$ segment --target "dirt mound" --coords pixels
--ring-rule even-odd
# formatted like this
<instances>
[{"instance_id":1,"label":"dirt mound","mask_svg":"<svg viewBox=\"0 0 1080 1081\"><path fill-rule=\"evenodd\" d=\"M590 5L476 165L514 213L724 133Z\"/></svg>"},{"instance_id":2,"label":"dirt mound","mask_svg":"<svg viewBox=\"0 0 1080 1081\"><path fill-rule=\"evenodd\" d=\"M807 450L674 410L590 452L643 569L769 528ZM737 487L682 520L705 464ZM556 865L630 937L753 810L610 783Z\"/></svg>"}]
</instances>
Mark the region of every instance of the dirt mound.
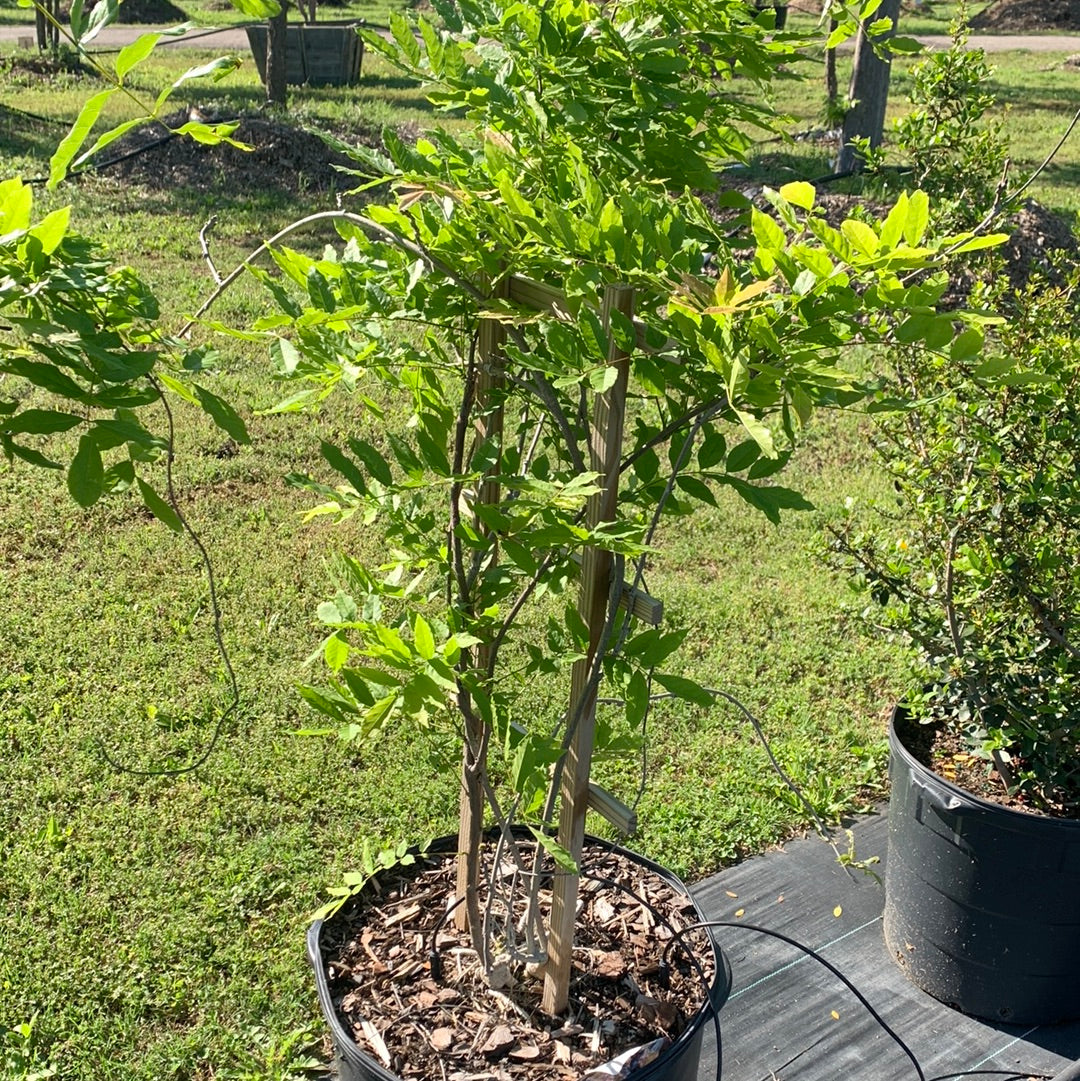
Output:
<instances>
[{"instance_id":1,"label":"dirt mound","mask_svg":"<svg viewBox=\"0 0 1080 1081\"><path fill-rule=\"evenodd\" d=\"M1004 261L1002 269L1013 289L1021 289L1034 274L1041 274L1051 282L1060 283L1064 274L1054 263L1063 254L1070 263L1080 258L1080 243L1069 221L1030 199L1007 219L996 224L993 231L1009 234L1009 238L1001 247L953 268L953 282L946 297L947 307L963 305L977 279L986 278L998 258ZM890 211L892 203L879 201L864 195L818 191L817 204L829 224L838 229L846 218L859 215L859 208L880 220ZM720 220L729 220L729 211L713 211ZM756 195L756 201L766 212L770 209L766 201ZM745 194L754 196L754 189L743 189Z\"/></svg>"},{"instance_id":2,"label":"dirt mound","mask_svg":"<svg viewBox=\"0 0 1080 1081\"><path fill-rule=\"evenodd\" d=\"M1027 201L1004 228L1012 231L1003 251L1006 261L1006 270L1013 285L1017 287L1025 283L1034 271L1046 272L1052 280L1059 276L1052 264L1054 252L1064 252L1075 261L1080 245L1068 222L1034 201Z\"/></svg>"},{"instance_id":3,"label":"dirt mound","mask_svg":"<svg viewBox=\"0 0 1080 1081\"><path fill-rule=\"evenodd\" d=\"M984 11L970 20L973 30L982 30L1006 32L1071 31L1080 30L1080 0L997 0Z\"/></svg>"},{"instance_id":4,"label":"dirt mound","mask_svg":"<svg viewBox=\"0 0 1080 1081\"><path fill-rule=\"evenodd\" d=\"M168 0L121 0L119 11L119 23L124 24L157 25L171 25L185 22L189 17L183 10Z\"/></svg>"},{"instance_id":5,"label":"dirt mound","mask_svg":"<svg viewBox=\"0 0 1080 1081\"><path fill-rule=\"evenodd\" d=\"M188 138L171 136L158 124L134 130L108 148L97 168L152 190L182 189L205 194L223 194L233 198L243 192L298 195L303 193L341 191L355 186L355 181L335 168L352 164L346 156L331 149L319 136L264 116L242 116L232 137L254 148L248 152L229 145L207 146ZM344 142L380 146L376 132L336 133ZM168 126L176 128L191 118L202 118L195 109L167 117ZM204 117L209 121L229 119L225 117Z\"/></svg>"}]
</instances>

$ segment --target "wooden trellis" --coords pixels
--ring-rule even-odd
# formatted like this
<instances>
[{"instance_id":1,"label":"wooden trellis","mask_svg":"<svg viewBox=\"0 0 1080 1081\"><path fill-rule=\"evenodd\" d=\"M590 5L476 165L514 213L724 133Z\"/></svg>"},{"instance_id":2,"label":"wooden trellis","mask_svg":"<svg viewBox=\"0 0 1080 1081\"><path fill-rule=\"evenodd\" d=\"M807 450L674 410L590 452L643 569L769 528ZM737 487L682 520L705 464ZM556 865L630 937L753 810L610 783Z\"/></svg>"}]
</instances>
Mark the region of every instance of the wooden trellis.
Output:
<instances>
[{"instance_id":1,"label":"wooden trellis","mask_svg":"<svg viewBox=\"0 0 1080 1081\"><path fill-rule=\"evenodd\" d=\"M613 571L612 554L599 548L587 548L582 556L578 611L589 633L589 652L573 666L567 716L569 743L561 777L558 841L577 862L581 858L587 810L595 810L626 834L636 827L636 813L590 779L595 730L596 682L591 676L607 618ZM607 363L616 369L617 377L612 387L595 395L589 442L590 469L597 474L597 492L590 498L586 517L590 528L615 519L630 359L609 333L615 311L633 321L633 290L625 285L606 286L599 309L610 343ZM543 1009L554 1016L566 1008L578 889L577 875L559 875L555 879L550 920ZM496 318L481 321L478 349L479 376L476 388L479 436L498 439L502 431L501 399L504 329ZM558 289L518 276L507 276L492 298L545 314L566 309L566 298ZM624 585L619 604L649 625L659 624L663 606L643 592ZM477 851L479 843L479 809L463 794L461 809L460 851ZM497 481L486 481L479 494L479 502L496 503L500 497ZM468 884L467 867L459 867L459 897ZM645 328L635 323L638 345L645 344ZM467 918L464 906L459 906L457 917L463 927ZM481 733L468 733L469 739L479 739Z\"/></svg>"}]
</instances>

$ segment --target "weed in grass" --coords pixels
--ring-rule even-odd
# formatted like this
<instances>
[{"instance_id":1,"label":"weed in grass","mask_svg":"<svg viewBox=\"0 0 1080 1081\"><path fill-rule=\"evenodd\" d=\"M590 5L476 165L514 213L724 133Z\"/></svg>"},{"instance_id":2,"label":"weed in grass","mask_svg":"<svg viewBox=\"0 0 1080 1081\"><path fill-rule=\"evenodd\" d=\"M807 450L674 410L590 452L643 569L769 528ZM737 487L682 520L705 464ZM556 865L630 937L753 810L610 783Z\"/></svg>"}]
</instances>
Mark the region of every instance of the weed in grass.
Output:
<instances>
[{"instance_id":1,"label":"weed in grass","mask_svg":"<svg viewBox=\"0 0 1080 1081\"><path fill-rule=\"evenodd\" d=\"M3 1032L0 1044L0 1076L6 1081L45 1081L56 1076L56 1071L41 1058L36 1038L35 1025L36 1019L32 1019Z\"/></svg>"}]
</instances>

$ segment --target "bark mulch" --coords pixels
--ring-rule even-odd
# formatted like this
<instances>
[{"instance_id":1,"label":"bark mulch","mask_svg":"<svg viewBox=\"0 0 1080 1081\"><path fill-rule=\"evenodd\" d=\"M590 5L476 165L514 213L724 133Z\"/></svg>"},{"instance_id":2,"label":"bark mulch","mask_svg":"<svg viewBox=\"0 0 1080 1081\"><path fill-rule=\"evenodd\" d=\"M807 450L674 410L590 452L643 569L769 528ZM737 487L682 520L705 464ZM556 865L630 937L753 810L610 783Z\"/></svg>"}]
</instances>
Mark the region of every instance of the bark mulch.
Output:
<instances>
[{"instance_id":1,"label":"bark mulch","mask_svg":"<svg viewBox=\"0 0 1080 1081\"><path fill-rule=\"evenodd\" d=\"M355 910L328 923L323 929L323 959L340 1020L363 1051L403 1078L430 1081L571 1081L627 1052L642 1065L681 1034L702 1003L715 964L704 931L688 932L698 968L679 947L670 951L670 978L661 976L661 958L674 933L697 922L692 903L662 878L602 844L588 848L581 864L588 875L581 883L570 1005L565 1015L554 1019L540 1012L542 979L522 961L507 961L499 988L485 983L467 934L458 933L447 911L455 890L454 862L444 855L384 876L381 895L367 897ZM514 867L504 855L494 881L508 883ZM524 913L523 897L513 897L511 921L516 928ZM494 905L495 926L508 934L506 908ZM521 847L525 867L531 867L531 842ZM551 889L541 890L541 909L547 914ZM492 853L488 848L485 881L490 881ZM433 944L439 960L433 970L431 956Z\"/></svg>"}]
</instances>

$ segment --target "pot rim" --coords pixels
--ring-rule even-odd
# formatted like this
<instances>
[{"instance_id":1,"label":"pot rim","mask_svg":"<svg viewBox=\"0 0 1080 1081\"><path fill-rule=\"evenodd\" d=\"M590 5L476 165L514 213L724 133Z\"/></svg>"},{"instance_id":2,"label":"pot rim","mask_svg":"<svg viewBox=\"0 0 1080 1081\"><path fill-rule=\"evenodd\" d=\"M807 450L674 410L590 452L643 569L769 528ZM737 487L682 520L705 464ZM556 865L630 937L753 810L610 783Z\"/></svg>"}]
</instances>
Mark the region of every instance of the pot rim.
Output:
<instances>
[{"instance_id":1,"label":"pot rim","mask_svg":"<svg viewBox=\"0 0 1080 1081\"><path fill-rule=\"evenodd\" d=\"M319 919L309 926L306 938L308 959L315 973L317 996L334 1045L340 1050L347 1046L367 1060L365 1065L381 1081L400 1081L399 1076L391 1072L361 1048L342 1023L335 1007L322 957L320 941L322 929L327 921ZM699 1008L691 1016L684 1030L656 1060L641 1071L640 1076L646 1079L653 1077L655 1068L690 1044L711 1016L718 1014L730 994L732 982L730 965L716 938L714 929L706 927L714 958L714 973ZM646 857L604 839L586 835L585 844L595 844L629 858L674 886L692 903L699 922L706 923L708 918L683 881L671 871ZM437 852L439 843L449 841L453 852L457 844L457 836L447 836L433 841L428 851Z\"/></svg>"},{"instance_id":2,"label":"pot rim","mask_svg":"<svg viewBox=\"0 0 1080 1081\"><path fill-rule=\"evenodd\" d=\"M915 757L904 744L897 730L896 723L899 718L911 718L910 709L898 702L893 705L889 718L888 732L890 751L902 760L909 769L930 780L950 795L950 801L964 802L984 811L991 812L1010 818L1018 823L1027 823L1038 821L1058 826L1067 830L1080 830L1080 818L1064 818L1047 815L1037 811L1021 811L979 796L942 776Z\"/></svg>"}]
</instances>

